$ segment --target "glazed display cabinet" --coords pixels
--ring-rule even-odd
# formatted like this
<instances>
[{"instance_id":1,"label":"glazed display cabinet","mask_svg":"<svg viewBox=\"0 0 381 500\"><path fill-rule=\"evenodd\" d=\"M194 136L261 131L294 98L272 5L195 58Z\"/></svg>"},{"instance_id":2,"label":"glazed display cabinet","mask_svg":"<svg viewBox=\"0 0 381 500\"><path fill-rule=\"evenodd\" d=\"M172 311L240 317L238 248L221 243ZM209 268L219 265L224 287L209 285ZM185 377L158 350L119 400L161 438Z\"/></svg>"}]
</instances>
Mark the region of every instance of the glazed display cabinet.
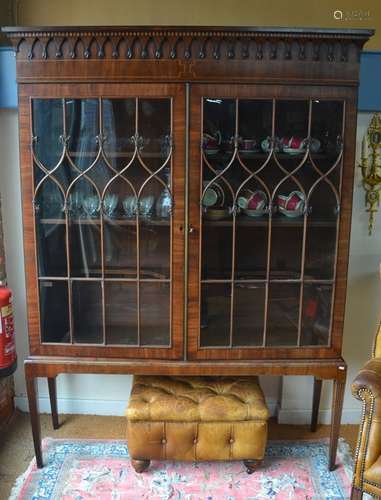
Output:
<instances>
[{"instance_id":1,"label":"glazed display cabinet","mask_svg":"<svg viewBox=\"0 0 381 500\"><path fill-rule=\"evenodd\" d=\"M17 52L23 216L30 346L25 368L37 463L42 466L35 378L48 377L54 427L58 426L55 379L59 373L95 373L221 375L308 375L315 376L312 427L316 427L322 379L334 380L330 464L334 467L346 372L341 353L348 258L354 166L357 87L361 48L373 32L366 30L320 30L239 28L5 28Z\"/></svg>"}]
</instances>

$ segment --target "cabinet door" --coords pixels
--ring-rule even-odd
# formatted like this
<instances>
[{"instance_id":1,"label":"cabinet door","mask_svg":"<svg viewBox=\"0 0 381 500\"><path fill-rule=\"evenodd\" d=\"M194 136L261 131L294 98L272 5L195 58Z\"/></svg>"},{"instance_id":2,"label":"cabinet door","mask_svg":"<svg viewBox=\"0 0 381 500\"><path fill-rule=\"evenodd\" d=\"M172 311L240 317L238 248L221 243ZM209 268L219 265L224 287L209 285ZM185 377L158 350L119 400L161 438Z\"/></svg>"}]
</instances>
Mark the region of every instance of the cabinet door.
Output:
<instances>
[{"instance_id":1,"label":"cabinet door","mask_svg":"<svg viewBox=\"0 0 381 500\"><path fill-rule=\"evenodd\" d=\"M25 88L21 96L22 112L28 104L23 95L31 95L30 105L33 176L24 175L24 187L31 189L33 198L33 214L29 200L24 198L26 247L30 248L30 227L35 227L34 244L37 258L36 263L27 255L27 266L30 315L39 310L38 324L31 320L32 352L42 354L116 356L123 357L180 358L183 351L183 281L184 215L183 207L184 185L184 132L181 126L184 114L184 95L182 86L168 85L76 85L58 86L50 85L41 90L36 86Z\"/></svg>"},{"instance_id":2,"label":"cabinet door","mask_svg":"<svg viewBox=\"0 0 381 500\"><path fill-rule=\"evenodd\" d=\"M353 118L353 103L348 91L313 87L286 88L232 85L228 86L194 86L191 101L190 230L189 255L189 312L188 347L191 359L233 359L303 357L332 357L339 354L345 292L345 268L349 232L348 217L351 200L352 164L343 169L343 148L345 105ZM336 272L339 259L342 267L338 285ZM346 207L345 218L340 216L340 204ZM346 130L353 139L353 131L348 121ZM344 170L346 190L342 189ZM340 246L338 235L341 222Z\"/></svg>"}]
</instances>

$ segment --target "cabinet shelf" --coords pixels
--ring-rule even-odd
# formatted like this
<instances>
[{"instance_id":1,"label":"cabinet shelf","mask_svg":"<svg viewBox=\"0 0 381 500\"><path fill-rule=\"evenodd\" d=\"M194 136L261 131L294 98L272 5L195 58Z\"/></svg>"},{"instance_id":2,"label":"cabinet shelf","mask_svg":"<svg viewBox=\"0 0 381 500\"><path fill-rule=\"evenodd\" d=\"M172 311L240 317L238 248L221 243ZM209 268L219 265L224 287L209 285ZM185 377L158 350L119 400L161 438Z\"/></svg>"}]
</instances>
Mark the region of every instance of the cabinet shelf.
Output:
<instances>
[{"instance_id":1,"label":"cabinet shelf","mask_svg":"<svg viewBox=\"0 0 381 500\"><path fill-rule=\"evenodd\" d=\"M104 217L104 222L116 225L123 226L136 226L136 219L116 219ZM144 219L140 217L138 221L147 225L158 226L170 226L170 219ZM70 219L68 224L85 225L100 225L101 221L100 219L83 218L85 219ZM65 219L57 218L41 218L40 223L48 225L65 225Z\"/></svg>"},{"instance_id":2,"label":"cabinet shelf","mask_svg":"<svg viewBox=\"0 0 381 500\"><path fill-rule=\"evenodd\" d=\"M262 152L258 152L256 153L240 153L240 157L242 161L251 160L264 160L268 158L269 154ZM232 153L218 153L214 154L205 154L207 160L229 161L232 157ZM306 154L304 152L293 155L285 153L275 153L276 158L279 160L293 160L297 159L299 161ZM329 160L333 162L337 160L338 155L332 155L325 153L311 153L313 160Z\"/></svg>"},{"instance_id":3,"label":"cabinet shelf","mask_svg":"<svg viewBox=\"0 0 381 500\"><path fill-rule=\"evenodd\" d=\"M134 151L128 152L104 151L106 158L132 158L134 154ZM86 151L82 152L68 151L68 155L73 158L91 158L95 159L98 153L97 151L93 152ZM166 159L168 156L161 153L153 152L140 152L140 156L143 158L152 159Z\"/></svg>"},{"instance_id":4,"label":"cabinet shelf","mask_svg":"<svg viewBox=\"0 0 381 500\"><path fill-rule=\"evenodd\" d=\"M276 216L272 218L272 226L287 227L303 227L304 223L304 218L288 218L284 216ZM259 217L257 218L245 216L240 216L236 218L236 225L241 226L255 226L264 227L268 225L269 221L268 217ZM322 227L336 227L337 219L327 218L318 219L316 218L307 218L307 226ZM232 219L214 220L209 220L205 218L203 221L203 226L213 226L228 227L232 225Z\"/></svg>"}]
</instances>

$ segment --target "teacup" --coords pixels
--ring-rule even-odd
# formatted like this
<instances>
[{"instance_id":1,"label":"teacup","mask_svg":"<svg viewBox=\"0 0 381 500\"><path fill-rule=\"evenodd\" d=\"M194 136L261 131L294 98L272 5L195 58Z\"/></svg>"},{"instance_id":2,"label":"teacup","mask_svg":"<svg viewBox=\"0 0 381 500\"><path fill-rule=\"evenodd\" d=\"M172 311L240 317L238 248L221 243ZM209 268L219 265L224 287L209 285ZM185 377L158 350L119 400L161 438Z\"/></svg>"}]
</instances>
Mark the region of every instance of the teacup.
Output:
<instances>
[{"instance_id":1,"label":"teacup","mask_svg":"<svg viewBox=\"0 0 381 500\"><path fill-rule=\"evenodd\" d=\"M216 181L209 186L209 182L204 182L204 187L208 186L204 193L202 197L202 204L204 207L223 206L225 199L225 194L223 189Z\"/></svg>"},{"instance_id":2,"label":"teacup","mask_svg":"<svg viewBox=\"0 0 381 500\"><path fill-rule=\"evenodd\" d=\"M267 139L262 140L261 145L262 150L266 153L270 152L272 144L272 138L270 137L265 138ZM278 137L275 137L274 151L277 152L281 151L282 147L281 141L280 141Z\"/></svg>"},{"instance_id":3,"label":"teacup","mask_svg":"<svg viewBox=\"0 0 381 500\"><path fill-rule=\"evenodd\" d=\"M247 138L247 139L242 138L240 139L239 140L239 151L244 152L251 152L257 149L257 142L255 139L251 138Z\"/></svg>"},{"instance_id":4,"label":"teacup","mask_svg":"<svg viewBox=\"0 0 381 500\"><path fill-rule=\"evenodd\" d=\"M260 210L264 210L267 205L267 197L265 193L260 190L252 191L248 189L244 189L241 193L237 200L237 204L241 209Z\"/></svg>"},{"instance_id":5,"label":"teacup","mask_svg":"<svg viewBox=\"0 0 381 500\"><path fill-rule=\"evenodd\" d=\"M307 146L308 140L304 138L296 136L289 137L282 137L281 142L283 147L283 151L287 153L297 153L305 151ZM321 144L319 140L311 137L309 144L309 148L312 153L315 153L319 151Z\"/></svg>"},{"instance_id":6,"label":"teacup","mask_svg":"<svg viewBox=\"0 0 381 500\"><path fill-rule=\"evenodd\" d=\"M203 138L203 147L205 151L209 153L213 153L218 152L219 148L221 144L222 140L221 132L218 131L213 135L206 133L204 133Z\"/></svg>"},{"instance_id":7,"label":"teacup","mask_svg":"<svg viewBox=\"0 0 381 500\"><path fill-rule=\"evenodd\" d=\"M305 205L305 197L303 193L299 191L293 191L287 195L277 195L277 203L279 211L285 215L289 217L296 217L301 215L304 213Z\"/></svg>"}]
</instances>

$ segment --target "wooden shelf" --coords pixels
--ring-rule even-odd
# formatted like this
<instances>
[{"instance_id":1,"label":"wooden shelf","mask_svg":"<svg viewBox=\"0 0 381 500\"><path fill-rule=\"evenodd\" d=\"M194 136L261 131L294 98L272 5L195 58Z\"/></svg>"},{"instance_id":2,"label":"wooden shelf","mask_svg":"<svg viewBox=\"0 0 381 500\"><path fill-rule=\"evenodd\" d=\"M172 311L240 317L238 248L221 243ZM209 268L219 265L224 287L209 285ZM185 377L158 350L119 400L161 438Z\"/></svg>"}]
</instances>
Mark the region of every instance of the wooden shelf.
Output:
<instances>
[{"instance_id":1,"label":"wooden shelf","mask_svg":"<svg viewBox=\"0 0 381 500\"><path fill-rule=\"evenodd\" d=\"M242 161L249 160L264 160L268 158L269 154L262 152L258 152L256 153L240 153L240 157ZM208 161L211 160L230 160L233 154L234 153L217 153L215 154L205 154ZM276 158L280 160L289 160L296 159L300 160L304 156L305 152L292 155L285 153L275 153ZM331 155L324 153L311 154L313 160L329 160L333 162L337 160L338 155ZM307 157L306 162L309 161Z\"/></svg>"},{"instance_id":2,"label":"wooden shelf","mask_svg":"<svg viewBox=\"0 0 381 500\"><path fill-rule=\"evenodd\" d=\"M104 217L104 222L107 223L120 226L136 226L136 219L116 219ZM141 216L138 221L146 225L159 226L170 226L170 219L143 219ZM93 218L81 218L79 219L70 219L68 224L85 225L100 225L101 221L97 218L91 219ZM53 218L43 218L39 220L42 224L51 225L65 225L65 219Z\"/></svg>"},{"instance_id":3,"label":"wooden shelf","mask_svg":"<svg viewBox=\"0 0 381 500\"><path fill-rule=\"evenodd\" d=\"M242 215L236 218L236 226L253 226L266 227L269 223L269 219L267 216L261 217L251 217ZM272 219L272 226L287 227L303 227L304 223L304 217L296 218L288 218L285 216L274 216ZM307 220L307 225L317 227L336 227L337 221L336 219L316 219L309 217ZM203 218L203 226L216 226L227 227L232 225L232 219L225 219L216 221Z\"/></svg>"},{"instance_id":4,"label":"wooden shelf","mask_svg":"<svg viewBox=\"0 0 381 500\"><path fill-rule=\"evenodd\" d=\"M108 151L104 150L104 155L105 153L106 158L133 158L134 152L122 152ZM69 151L68 154L70 157L77 158L91 158L95 159L99 151L91 152L88 151L80 152ZM154 159L166 159L168 155L164 155L160 153L154 152L140 152L140 156L143 158Z\"/></svg>"}]
</instances>

